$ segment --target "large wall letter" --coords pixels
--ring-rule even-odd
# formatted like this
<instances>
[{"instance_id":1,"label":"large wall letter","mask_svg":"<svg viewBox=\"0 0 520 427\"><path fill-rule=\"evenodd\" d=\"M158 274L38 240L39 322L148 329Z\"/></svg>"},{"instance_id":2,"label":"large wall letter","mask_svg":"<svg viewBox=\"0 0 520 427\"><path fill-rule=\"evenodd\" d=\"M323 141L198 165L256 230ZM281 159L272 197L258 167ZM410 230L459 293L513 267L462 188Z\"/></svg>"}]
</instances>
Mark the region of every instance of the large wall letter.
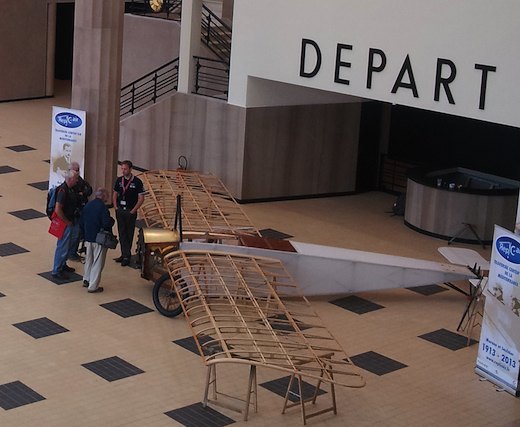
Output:
<instances>
[{"instance_id":1,"label":"large wall letter","mask_svg":"<svg viewBox=\"0 0 520 427\"><path fill-rule=\"evenodd\" d=\"M317 43L311 39L307 39L303 38L301 47L300 68L300 76L308 78L314 77L319 71L321 66L322 58L321 51ZM314 68L312 71L308 72L305 71L305 64L307 49L307 45L311 45L314 49L316 54L316 63Z\"/></svg>"},{"instance_id":2,"label":"large wall letter","mask_svg":"<svg viewBox=\"0 0 520 427\"><path fill-rule=\"evenodd\" d=\"M337 45L336 54L335 69L334 82L344 84L349 86L350 81L347 79L340 79L340 68L343 67L351 68L351 62L346 62L341 60L341 55L343 50L352 50L352 45L348 45L339 43Z\"/></svg>"},{"instance_id":3,"label":"large wall letter","mask_svg":"<svg viewBox=\"0 0 520 427\"><path fill-rule=\"evenodd\" d=\"M417 98L419 97L412 69L410 60L409 55L407 55L392 89L391 92L395 94L400 87L404 88L411 89L414 97ZM405 73L407 73L409 77L409 84L402 81Z\"/></svg>"},{"instance_id":4,"label":"large wall letter","mask_svg":"<svg viewBox=\"0 0 520 427\"><path fill-rule=\"evenodd\" d=\"M440 90L441 84L443 87L447 97L450 104L455 104L455 102L450 89L449 84L455 80L456 74L456 66L451 60L439 58L437 60L436 76L435 79L434 100L439 102L440 96ZM442 69L444 65L449 66L450 70L450 74L446 77L442 77Z\"/></svg>"},{"instance_id":5,"label":"large wall letter","mask_svg":"<svg viewBox=\"0 0 520 427\"><path fill-rule=\"evenodd\" d=\"M372 83L372 76L373 72L381 72L385 68L386 64L386 55L382 50L374 48L370 48L369 51L368 65L367 76L366 88L370 90ZM374 56L377 55L380 57L380 66L374 66Z\"/></svg>"},{"instance_id":6,"label":"large wall letter","mask_svg":"<svg viewBox=\"0 0 520 427\"><path fill-rule=\"evenodd\" d=\"M484 110L485 108L485 100L486 96L487 82L488 72L496 72L496 67L482 64L475 64L475 69L482 70L481 87L480 91L479 104L479 109Z\"/></svg>"}]
</instances>

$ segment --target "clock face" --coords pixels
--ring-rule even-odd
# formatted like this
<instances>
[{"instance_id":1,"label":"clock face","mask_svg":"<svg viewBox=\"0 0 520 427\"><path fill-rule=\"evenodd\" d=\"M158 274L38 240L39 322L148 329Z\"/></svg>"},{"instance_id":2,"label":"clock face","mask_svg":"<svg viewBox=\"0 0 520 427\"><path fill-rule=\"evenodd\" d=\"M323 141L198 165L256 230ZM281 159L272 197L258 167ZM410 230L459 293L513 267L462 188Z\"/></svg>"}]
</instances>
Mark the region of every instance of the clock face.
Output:
<instances>
[{"instance_id":1,"label":"clock face","mask_svg":"<svg viewBox=\"0 0 520 427\"><path fill-rule=\"evenodd\" d=\"M153 12L160 12L162 9L164 4L164 0L149 0L149 5Z\"/></svg>"}]
</instances>

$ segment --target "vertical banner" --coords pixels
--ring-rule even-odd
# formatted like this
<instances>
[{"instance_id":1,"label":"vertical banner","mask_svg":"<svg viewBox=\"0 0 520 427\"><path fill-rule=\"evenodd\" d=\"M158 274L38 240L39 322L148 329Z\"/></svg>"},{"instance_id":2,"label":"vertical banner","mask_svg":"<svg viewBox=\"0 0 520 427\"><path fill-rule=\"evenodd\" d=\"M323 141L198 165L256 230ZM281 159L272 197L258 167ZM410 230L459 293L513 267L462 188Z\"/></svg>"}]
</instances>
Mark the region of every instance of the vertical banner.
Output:
<instances>
[{"instance_id":1,"label":"vertical banner","mask_svg":"<svg viewBox=\"0 0 520 427\"><path fill-rule=\"evenodd\" d=\"M52 111L50 165L49 182L49 189L61 184L64 180L65 175L69 168L70 163L74 161L78 162L80 166L80 175L84 176L85 129L86 123L86 113L83 111L63 108L54 106Z\"/></svg>"},{"instance_id":2,"label":"vertical banner","mask_svg":"<svg viewBox=\"0 0 520 427\"><path fill-rule=\"evenodd\" d=\"M519 383L520 323L520 237L505 229L495 225L493 244L488 283L484 294L486 298L476 366L476 373L483 376L516 396L520 395Z\"/></svg>"}]
</instances>

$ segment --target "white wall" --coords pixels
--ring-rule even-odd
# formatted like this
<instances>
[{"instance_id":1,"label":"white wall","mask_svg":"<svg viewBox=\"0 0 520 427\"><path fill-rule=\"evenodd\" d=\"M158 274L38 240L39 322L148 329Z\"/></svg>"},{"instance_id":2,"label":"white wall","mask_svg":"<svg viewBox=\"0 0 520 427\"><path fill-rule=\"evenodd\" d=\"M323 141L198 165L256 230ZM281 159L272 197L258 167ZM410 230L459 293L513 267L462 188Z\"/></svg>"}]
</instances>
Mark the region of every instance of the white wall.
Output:
<instances>
[{"instance_id":1,"label":"white wall","mask_svg":"<svg viewBox=\"0 0 520 427\"><path fill-rule=\"evenodd\" d=\"M379 100L520 127L520 61L517 54L520 37L520 3L516 0L391 0L329 0L325 1L307 0L235 0L231 70L230 103L242 106L257 106L265 102L256 90L248 90L248 76L309 87L371 99ZM310 78L300 76L300 62L303 38L314 40L321 52L322 64L316 75ZM457 72L449 87L454 103L450 103L444 86L440 85L439 100L434 100L438 60L450 60ZM382 72L373 72L371 88L366 87L370 48L384 51L387 63ZM481 89L483 71L474 68L476 64L496 67L496 71L488 73L484 110L481 105L484 93ZM350 83L335 82L337 44L351 45L351 49L344 48L339 59L351 65L339 67L339 78ZM308 74L314 67L317 61L313 48L308 48L304 70ZM447 78L452 71L447 64L441 68L440 78ZM410 88L410 69L414 76L417 98ZM408 54L410 63L403 76L398 78ZM380 56L374 55L374 67L380 66ZM391 93L397 81L396 93Z\"/></svg>"},{"instance_id":2,"label":"white wall","mask_svg":"<svg viewBox=\"0 0 520 427\"><path fill-rule=\"evenodd\" d=\"M180 31L180 24L176 21L125 14L124 27L124 37L122 63L122 86L132 82L153 70L178 57L179 55Z\"/></svg>"}]
</instances>

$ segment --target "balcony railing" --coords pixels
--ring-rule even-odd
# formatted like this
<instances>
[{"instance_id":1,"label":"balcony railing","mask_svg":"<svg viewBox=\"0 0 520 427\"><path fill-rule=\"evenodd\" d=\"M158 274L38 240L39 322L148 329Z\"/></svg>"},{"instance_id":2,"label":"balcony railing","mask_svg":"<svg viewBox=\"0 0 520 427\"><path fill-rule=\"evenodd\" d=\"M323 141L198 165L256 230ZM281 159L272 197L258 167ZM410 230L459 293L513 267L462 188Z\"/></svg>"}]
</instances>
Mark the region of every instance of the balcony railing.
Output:
<instances>
[{"instance_id":1,"label":"balcony railing","mask_svg":"<svg viewBox=\"0 0 520 427\"><path fill-rule=\"evenodd\" d=\"M146 106L157 102L159 98L168 93L177 90L178 86L178 58L177 58L154 70L133 82L125 86L121 90L120 115L121 119L133 114L140 109Z\"/></svg>"},{"instance_id":2,"label":"balcony railing","mask_svg":"<svg viewBox=\"0 0 520 427\"><path fill-rule=\"evenodd\" d=\"M194 56L196 63L196 71L195 88L193 93L224 100L227 100L228 96L229 78L229 64L225 61L218 60L196 56Z\"/></svg>"}]
</instances>

